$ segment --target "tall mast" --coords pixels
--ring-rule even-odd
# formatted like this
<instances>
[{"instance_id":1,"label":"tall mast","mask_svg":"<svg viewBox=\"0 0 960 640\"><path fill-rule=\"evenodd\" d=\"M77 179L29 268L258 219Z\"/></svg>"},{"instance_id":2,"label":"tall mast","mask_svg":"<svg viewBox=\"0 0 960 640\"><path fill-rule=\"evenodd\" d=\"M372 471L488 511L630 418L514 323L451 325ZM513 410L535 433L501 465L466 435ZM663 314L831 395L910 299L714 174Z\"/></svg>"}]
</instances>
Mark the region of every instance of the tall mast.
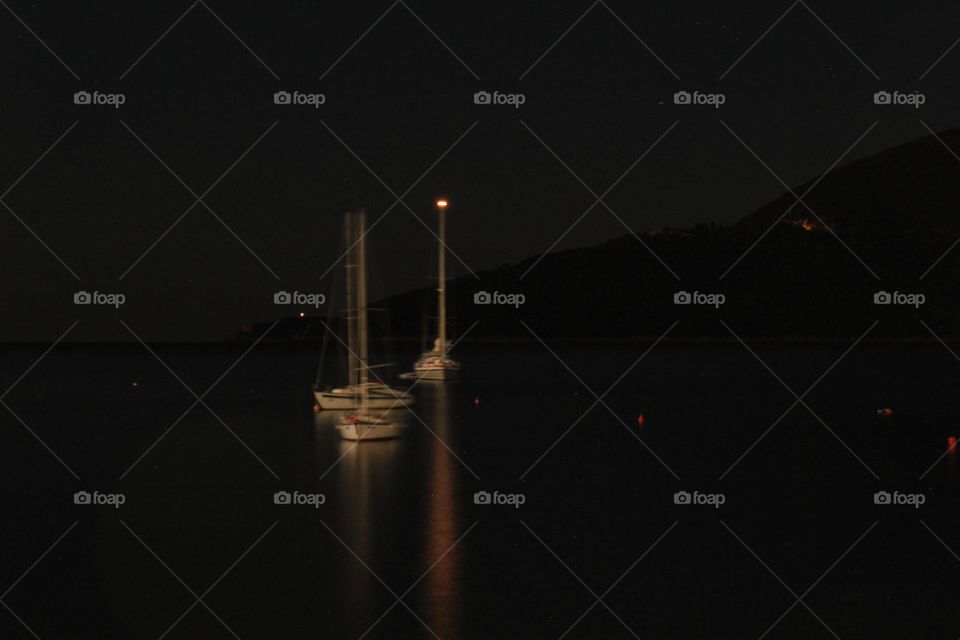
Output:
<instances>
[{"instance_id":1,"label":"tall mast","mask_svg":"<svg viewBox=\"0 0 960 640\"><path fill-rule=\"evenodd\" d=\"M357 230L358 266L359 270L357 296L358 330L360 369L360 383L365 386L368 381L368 338L367 299L366 256L365 223L365 210L361 209L357 214ZM364 409L365 408L367 397L366 391L363 392Z\"/></svg>"},{"instance_id":2,"label":"tall mast","mask_svg":"<svg viewBox=\"0 0 960 640\"><path fill-rule=\"evenodd\" d=\"M438 338L441 352L445 354L447 350L445 288L446 281L445 276L445 219L444 214L447 204L446 200L437 200L439 223L438 282Z\"/></svg>"},{"instance_id":3,"label":"tall mast","mask_svg":"<svg viewBox=\"0 0 960 640\"><path fill-rule=\"evenodd\" d=\"M357 346L356 341L356 324L357 320L355 299L356 295L353 271L356 267L356 251L354 247L355 238L355 221L353 212L348 212L345 217L345 242L348 249L348 258L346 266L347 310L347 348L348 385L355 386L358 379L359 362L356 353Z\"/></svg>"}]
</instances>

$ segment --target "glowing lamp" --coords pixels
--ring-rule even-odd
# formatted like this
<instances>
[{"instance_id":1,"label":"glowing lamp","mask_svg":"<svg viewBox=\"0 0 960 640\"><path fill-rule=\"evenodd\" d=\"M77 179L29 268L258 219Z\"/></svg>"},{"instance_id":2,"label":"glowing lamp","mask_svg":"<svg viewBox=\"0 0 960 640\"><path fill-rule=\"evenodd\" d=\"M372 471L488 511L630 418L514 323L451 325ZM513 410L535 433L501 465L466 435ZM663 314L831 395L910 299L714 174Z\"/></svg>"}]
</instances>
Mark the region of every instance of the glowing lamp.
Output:
<instances>
[{"instance_id":1,"label":"glowing lamp","mask_svg":"<svg viewBox=\"0 0 960 640\"><path fill-rule=\"evenodd\" d=\"M446 208L448 204L447 200L443 199L441 199L436 201L436 206L441 209L442 209Z\"/></svg>"}]
</instances>

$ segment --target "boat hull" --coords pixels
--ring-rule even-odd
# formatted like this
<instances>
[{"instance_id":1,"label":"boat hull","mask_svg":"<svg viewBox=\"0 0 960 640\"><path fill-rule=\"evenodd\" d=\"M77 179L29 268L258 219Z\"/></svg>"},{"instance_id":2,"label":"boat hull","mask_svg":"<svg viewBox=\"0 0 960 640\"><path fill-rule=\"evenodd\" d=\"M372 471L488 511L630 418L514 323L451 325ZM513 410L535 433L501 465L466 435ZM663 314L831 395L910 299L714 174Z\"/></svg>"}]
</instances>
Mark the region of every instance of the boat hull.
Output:
<instances>
[{"instance_id":1,"label":"boat hull","mask_svg":"<svg viewBox=\"0 0 960 640\"><path fill-rule=\"evenodd\" d=\"M367 441L391 439L399 437L401 435L403 427L396 423L381 421L368 422L364 421L358 421L356 422L347 422L339 424L337 428L343 440L354 441Z\"/></svg>"},{"instance_id":2,"label":"boat hull","mask_svg":"<svg viewBox=\"0 0 960 640\"><path fill-rule=\"evenodd\" d=\"M314 395L317 403L323 410L343 410L360 408L362 400L362 391L357 388L346 387L326 390L315 390ZM369 392L368 407L375 409L399 409L414 404L414 397L407 391L382 385L370 386Z\"/></svg>"}]
</instances>

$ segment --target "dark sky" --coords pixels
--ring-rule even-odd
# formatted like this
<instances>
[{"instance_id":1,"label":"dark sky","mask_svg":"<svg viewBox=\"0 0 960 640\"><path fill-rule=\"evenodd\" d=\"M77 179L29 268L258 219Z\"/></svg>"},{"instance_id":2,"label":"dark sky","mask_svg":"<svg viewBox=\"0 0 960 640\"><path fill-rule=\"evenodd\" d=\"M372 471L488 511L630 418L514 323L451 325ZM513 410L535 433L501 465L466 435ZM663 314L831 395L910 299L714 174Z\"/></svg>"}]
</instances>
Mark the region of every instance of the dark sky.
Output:
<instances>
[{"instance_id":1,"label":"dark sky","mask_svg":"<svg viewBox=\"0 0 960 640\"><path fill-rule=\"evenodd\" d=\"M676 121L680 121L604 199L632 229L734 221L783 192L782 186L721 123L721 119L788 184L796 185L824 171L878 119L880 123L852 150L845 163L927 133L960 126L960 46L935 63L960 37L957 3L795 3L752 2L595 3L561 3L397 3L221 2L183 3L33 3L9 0L10 11L0 10L3 70L1 192L10 211L0 206L0 335L4 341L53 340L78 319L70 340L127 340L120 318L152 340L214 340L233 334L241 323L275 318L274 290L327 291L330 282L317 280L336 259L343 211L363 205L372 223L406 194L370 233L381 278L375 296L426 285L434 267L435 241L421 221L433 227L435 197L449 197L449 242L453 274L483 270L543 252L595 201L588 188L600 196ZM603 206L596 206L555 248L594 245L627 232ZM119 310L73 306L73 291L124 292L128 302ZM873 105L873 93L880 90L922 91L927 101L920 109ZM676 90L724 93L722 108L672 104ZM277 90L325 94L321 108L273 104ZM523 106L474 105L473 93L480 90L525 94ZM72 103L77 90L125 95L121 108Z\"/></svg>"}]
</instances>

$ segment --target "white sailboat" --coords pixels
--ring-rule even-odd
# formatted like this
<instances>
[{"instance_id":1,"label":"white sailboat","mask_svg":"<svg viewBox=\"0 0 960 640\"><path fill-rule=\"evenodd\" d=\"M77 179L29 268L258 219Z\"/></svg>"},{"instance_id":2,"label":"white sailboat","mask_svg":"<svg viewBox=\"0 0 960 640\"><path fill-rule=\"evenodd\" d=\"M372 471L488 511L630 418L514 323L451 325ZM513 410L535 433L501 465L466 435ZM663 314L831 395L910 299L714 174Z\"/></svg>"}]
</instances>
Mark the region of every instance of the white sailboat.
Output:
<instances>
[{"instance_id":1,"label":"white sailboat","mask_svg":"<svg viewBox=\"0 0 960 640\"><path fill-rule=\"evenodd\" d=\"M444 215L448 202L442 199L437 201L439 234L438 265L438 335L431 350L422 353L414 364L414 371L400 375L402 379L444 380L456 379L459 375L461 365L449 355L450 346L447 340L445 287L446 283L445 264L445 219Z\"/></svg>"},{"instance_id":2,"label":"white sailboat","mask_svg":"<svg viewBox=\"0 0 960 640\"><path fill-rule=\"evenodd\" d=\"M400 435L403 425L395 419L390 418L390 412L386 410L372 413L371 392L373 385L369 382L370 368L368 363L369 341L367 321L366 243L364 231L365 223L365 213L361 210L356 215L358 277L356 291L356 308L357 318L356 337L358 349L356 356L357 373L359 379L356 386L359 397L359 406L357 411L338 422L337 429L343 439L357 441L393 438Z\"/></svg>"},{"instance_id":3,"label":"white sailboat","mask_svg":"<svg viewBox=\"0 0 960 640\"><path fill-rule=\"evenodd\" d=\"M379 409L401 408L413 404L415 398L409 391L389 386L379 381L370 381L368 373L374 366L368 365L366 352L368 336L366 300L366 243L363 235L364 215L362 211L356 214L348 213L346 217L345 232L347 246L352 247L346 267L347 293L348 300L347 337L348 381L344 387L330 387L321 385L318 380L313 389L316 402L321 409L332 410L347 410L360 408L365 395L368 408ZM358 275L356 284L353 277L356 271Z\"/></svg>"}]
</instances>

